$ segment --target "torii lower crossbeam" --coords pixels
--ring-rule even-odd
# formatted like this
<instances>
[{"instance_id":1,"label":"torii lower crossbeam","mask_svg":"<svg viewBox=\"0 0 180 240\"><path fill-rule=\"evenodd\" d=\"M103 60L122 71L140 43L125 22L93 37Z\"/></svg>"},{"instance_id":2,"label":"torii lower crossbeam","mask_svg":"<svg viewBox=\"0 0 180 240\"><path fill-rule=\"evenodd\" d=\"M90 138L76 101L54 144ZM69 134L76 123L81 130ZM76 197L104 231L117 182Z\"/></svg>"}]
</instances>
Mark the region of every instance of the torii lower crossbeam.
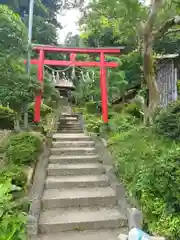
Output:
<instances>
[{"instance_id":1,"label":"torii lower crossbeam","mask_svg":"<svg viewBox=\"0 0 180 240\"><path fill-rule=\"evenodd\" d=\"M39 52L39 59L32 59L30 64L34 64L38 65L38 80L42 83L43 83L43 79L44 65L59 66L67 66L90 67L99 67L100 69L100 85L101 91L102 111L102 118L104 122L104 123L108 123L108 101L106 81L106 68L108 67L112 68L118 66L118 63L114 62L106 62L105 59L105 55L119 54L121 49L122 48L66 48L61 48L52 46L42 45L37 45L33 47L33 50ZM48 52L54 52L59 53L70 54L70 61L66 61L52 60L45 59L45 53ZM77 61L75 60L76 56L76 54L93 54L100 55L100 62ZM41 105L42 93L38 96L36 96L34 114L34 121L39 123L40 119L40 111Z\"/></svg>"}]
</instances>

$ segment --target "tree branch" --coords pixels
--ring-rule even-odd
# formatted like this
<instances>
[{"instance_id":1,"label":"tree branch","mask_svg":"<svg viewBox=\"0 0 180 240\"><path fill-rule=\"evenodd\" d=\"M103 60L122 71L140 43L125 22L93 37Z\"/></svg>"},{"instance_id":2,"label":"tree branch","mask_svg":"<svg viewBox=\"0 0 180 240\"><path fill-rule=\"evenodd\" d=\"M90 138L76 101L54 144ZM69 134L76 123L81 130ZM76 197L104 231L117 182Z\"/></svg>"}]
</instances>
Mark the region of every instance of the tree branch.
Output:
<instances>
[{"instance_id":1,"label":"tree branch","mask_svg":"<svg viewBox=\"0 0 180 240\"><path fill-rule=\"evenodd\" d=\"M150 13L149 14L148 18L145 24L144 25L144 35L146 35L152 32L153 27L155 20L157 16L157 13L159 9L163 4L163 1L161 0L153 0Z\"/></svg>"},{"instance_id":2,"label":"tree branch","mask_svg":"<svg viewBox=\"0 0 180 240\"><path fill-rule=\"evenodd\" d=\"M169 35L168 34L180 32L180 28L176 28L178 29L172 29L166 32L165 35Z\"/></svg>"},{"instance_id":3,"label":"tree branch","mask_svg":"<svg viewBox=\"0 0 180 240\"><path fill-rule=\"evenodd\" d=\"M162 27L161 25L161 28L154 33L154 36L155 38L162 37L162 36L171 32L171 30L168 30L171 28L176 25L180 25L180 16L176 16L166 21ZM176 30L175 28L173 31L175 32L174 30Z\"/></svg>"}]
</instances>

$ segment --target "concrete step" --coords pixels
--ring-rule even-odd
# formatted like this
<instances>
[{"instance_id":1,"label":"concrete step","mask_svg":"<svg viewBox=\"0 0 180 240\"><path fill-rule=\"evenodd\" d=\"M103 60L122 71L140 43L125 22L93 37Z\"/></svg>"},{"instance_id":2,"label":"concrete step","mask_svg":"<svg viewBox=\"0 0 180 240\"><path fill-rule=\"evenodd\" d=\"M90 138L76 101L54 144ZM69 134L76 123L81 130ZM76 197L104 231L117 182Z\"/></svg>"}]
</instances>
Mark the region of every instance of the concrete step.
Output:
<instances>
[{"instance_id":1,"label":"concrete step","mask_svg":"<svg viewBox=\"0 0 180 240\"><path fill-rule=\"evenodd\" d=\"M60 124L79 124L79 120L76 118L59 118L61 119L57 122Z\"/></svg>"},{"instance_id":2,"label":"concrete step","mask_svg":"<svg viewBox=\"0 0 180 240\"><path fill-rule=\"evenodd\" d=\"M65 148L51 148L51 154L54 155L64 155L68 156L79 155L92 155L96 154L96 149L94 148L82 147L78 148L80 147L69 147Z\"/></svg>"},{"instance_id":3,"label":"concrete step","mask_svg":"<svg viewBox=\"0 0 180 240\"><path fill-rule=\"evenodd\" d=\"M62 189L49 189L44 191L44 194L42 199L42 203L43 209L63 208L66 207L79 207L79 206L83 207L90 206L108 206L106 207L115 206L117 202L115 191L110 187L101 187L99 188L95 187L97 188L84 188Z\"/></svg>"},{"instance_id":4,"label":"concrete step","mask_svg":"<svg viewBox=\"0 0 180 240\"><path fill-rule=\"evenodd\" d=\"M103 165L102 164L94 163L86 163L84 164L49 164L47 170L49 176L58 176L75 175L98 175L103 174L105 173L105 169Z\"/></svg>"},{"instance_id":5,"label":"concrete step","mask_svg":"<svg viewBox=\"0 0 180 240\"><path fill-rule=\"evenodd\" d=\"M114 208L105 208L99 207L89 208L62 208L50 210L46 210L45 212L41 212L39 222L39 227L40 233L57 233L61 231L83 230L104 229L110 228L127 227L127 219L119 212L118 208L112 207Z\"/></svg>"},{"instance_id":6,"label":"concrete step","mask_svg":"<svg viewBox=\"0 0 180 240\"><path fill-rule=\"evenodd\" d=\"M65 122L61 122L58 124L58 128L62 128L67 127L68 129L75 128L81 128L81 124L79 122L75 122L70 124Z\"/></svg>"},{"instance_id":7,"label":"concrete step","mask_svg":"<svg viewBox=\"0 0 180 240\"><path fill-rule=\"evenodd\" d=\"M59 126L59 128L64 128L64 127L72 129L70 128L81 128L81 125L78 123L74 123L70 124L66 123L60 123Z\"/></svg>"},{"instance_id":8,"label":"concrete step","mask_svg":"<svg viewBox=\"0 0 180 240\"><path fill-rule=\"evenodd\" d=\"M59 132L62 133L68 133L66 134L71 133L83 133L83 130L81 129L59 129Z\"/></svg>"},{"instance_id":9,"label":"concrete step","mask_svg":"<svg viewBox=\"0 0 180 240\"><path fill-rule=\"evenodd\" d=\"M74 163L72 164L81 163L96 163L100 162L99 157L98 155L92 155L80 156L82 155L76 156L65 156L55 155L51 155L49 158L49 162L52 163L62 163L62 164L64 163L69 164Z\"/></svg>"},{"instance_id":10,"label":"concrete step","mask_svg":"<svg viewBox=\"0 0 180 240\"><path fill-rule=\"evenodd\" d=\"M52 142L52 147L55 148L61 148L66 147L64 148L71 147L94 147L95 143L92 141L77 141L79 142L73 141L56 141Z\"/></svg>"},{"instance_id":11,"label":"concrete step","mask_svg":"<svg viewBox=\"0 0 180 240\"><path fill-rule=\"evenodd\" d=\"M83 129L81 128L70 128L62 127L58 129L59 132L62 133L60 132L71 133L82 133L83 131Z\"/></svg>"},{"instance_id":12,"label":"concrete step","mask_svg":"<svg viewBox=\"0 0 180 240\"><path fill-rule=\"evenodd\" d=\"M79 120L77 116L70 116L66 115L68 116L62 115L64 116L61 116L59 120L60 122L65 121L78 121Z\"/></svg>"},{"instance_id":13,"label":"concrete step","mask_svg":"<svg viewBox=\"0 0 180 240\"><path fill-rule=\"evenodd\" d=\"M77 175L73 176L48 176L45 182L45 188L48 189L52 189L59 188L57 189L64 188L83 187L106 187L110 185L108 177L105 175L86 175L80 176Z\"/></svg>"},{"instance_id":14,"label":"concrete step","mask_svg":"<svg viewBox=\"0 0 180 240\"><path fill-rule=\"evenodd\" d=\"M78 114L74 114L62 113L61 116L61 118L78 118L79 115Z\"/></svg>"},{"instance_id":15,"label":"concrete step","mask_svg":"<svg viewBox=\"0 0 180 240\"><path fill-rule=\"evenodd\" d=\"M62 126L58 128L60 132L63 130L69 131L69 132L77 130L78 131L82 131L82 128L80 127L70 127Z\"/></svg>"},{"instance_id":16,"label":"concrete step","mask_svg":"<svg viewBox=\"0 0 180 240\"><path fill-rule=\"evenodd\" d=\"M53 139L57 140L58 141L62 141L66 140L71 141L82 141L86 140L87 141L91 141L91 138L83 133L68 134L66 133L67 134L61 133L57 133L53 135Z\"/></svg>"},{"instance_id":17,"label":"concrete step","mask_svg":"<svg viewBox=\"0 0 180 240\"><path fill-rule=\"evenodd\" d=\"M93 230L79 231L75 231L63 232L56 234L41 235L38 240L61 240L59 239L66 240L118 240L118 237L120 233L126 233L128 232L127 228L119 228L115 229L107 229Z\"/></svg>"}]
</instances>

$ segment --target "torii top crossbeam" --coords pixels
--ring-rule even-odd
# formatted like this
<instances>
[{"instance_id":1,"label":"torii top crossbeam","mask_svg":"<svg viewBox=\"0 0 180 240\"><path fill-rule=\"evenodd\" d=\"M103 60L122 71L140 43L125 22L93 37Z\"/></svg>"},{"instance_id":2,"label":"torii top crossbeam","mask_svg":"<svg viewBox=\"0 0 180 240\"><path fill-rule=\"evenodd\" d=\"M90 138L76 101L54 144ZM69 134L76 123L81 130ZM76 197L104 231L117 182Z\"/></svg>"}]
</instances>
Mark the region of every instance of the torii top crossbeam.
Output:
<instances>
[{"instance_id":1,"label":"torii top crossbeam","mask_svg":"<svg viewBox=\"0 0 180 240\"><path fill-rule=\"evenodd\" d=\"M88 54L92 53L97 54L102 52L106 54L119 54L121 49L124 49L124 47L118 47L96 48L75 48L71 47L65 48L67 47L62 47L47 45L41 45L35 44L33 48L33 50L39 51L42 50L49 52L54 52L71 53L84 54Z\"/></svg>"},{"instance_id":2,"label":"torii top crossbeam","mask_svg":"<svg viewBox=\"0 0 180 240\"><path fill-rule=\"evenodd\" d=\"M70 66L93 67L99 67L100 69L100 86L101 90L102 112L102 116L104 123L108 123L108 101L106 81L106 68L109 67L117 67L119 64L115 62L106 62L105 59L105 55L110 55L119 54L122 48L124 47L112 48L70 48L62 47L64 48L54 46L44 45L33 45L33 50L39 52L39 59L33 59L31 60L31 64L37 64L38 66L38 78L41 83L43 82L43 77L44 65L65 66ZM69 61L59 60L51 60L45 59L45 53L47 52L54 52L59 53L70 54L70 59ZM76 54L93 54L100 55L100 60L99 62L91 61L76 61ZM39 123L40 119L40 112L42 93L41 95L37 96L36 97L34 113L34 121Z\"/></svg>"}]
</instances>

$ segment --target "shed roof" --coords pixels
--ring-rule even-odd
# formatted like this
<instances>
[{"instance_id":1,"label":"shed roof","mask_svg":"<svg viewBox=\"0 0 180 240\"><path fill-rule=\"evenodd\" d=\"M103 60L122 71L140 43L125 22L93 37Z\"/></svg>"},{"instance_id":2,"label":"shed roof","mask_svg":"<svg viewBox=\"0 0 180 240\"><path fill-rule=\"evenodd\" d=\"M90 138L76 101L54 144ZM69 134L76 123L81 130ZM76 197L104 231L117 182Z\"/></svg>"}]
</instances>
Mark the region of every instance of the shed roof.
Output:
<instances>
[{"instance_id":1,"label":"shed roof","mask_svg":"<svg viewBox=\"0 0 180 240\"><path fill-rule=\"evenodd\" d=\"M156 59L172 59L176 58L180 56L180 54L176 53L174 54L170 54L160 55L156 56Z\"/></svg>"}]
</instances>

